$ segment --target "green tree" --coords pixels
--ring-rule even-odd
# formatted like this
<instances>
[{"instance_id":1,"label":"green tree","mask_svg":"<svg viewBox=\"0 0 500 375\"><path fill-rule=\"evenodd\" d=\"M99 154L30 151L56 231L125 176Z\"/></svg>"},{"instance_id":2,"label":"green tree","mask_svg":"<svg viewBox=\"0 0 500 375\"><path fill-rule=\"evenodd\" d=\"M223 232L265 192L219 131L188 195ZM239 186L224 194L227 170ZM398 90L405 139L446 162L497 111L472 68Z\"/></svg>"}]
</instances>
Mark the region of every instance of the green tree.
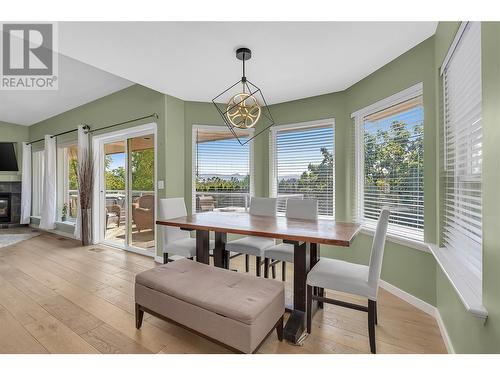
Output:
<instances>
[{"instance_id":1,"label":"green tree","mask_svg":"<svg viewBox=\"0 0 500 375\"><path fill-rule=\"evenodd\" d=\"M132 190L153 191L154 189L154 149L146 149L148 150L133 151L131 156L132 158Z\"/></svg>"},{"instance_id":2,"label":"green tree","mask_svg":"<svg viewBox=\"0 0 500 375\"><path fill-rule=\"evenodd\" d=\"M112 155L106 155L105 160L105 172L106 186L106 190L125 190L125 171L124 167L120 166L120 167L114 169L110 169L112 160Z\"/></svg>"}]
</instances>

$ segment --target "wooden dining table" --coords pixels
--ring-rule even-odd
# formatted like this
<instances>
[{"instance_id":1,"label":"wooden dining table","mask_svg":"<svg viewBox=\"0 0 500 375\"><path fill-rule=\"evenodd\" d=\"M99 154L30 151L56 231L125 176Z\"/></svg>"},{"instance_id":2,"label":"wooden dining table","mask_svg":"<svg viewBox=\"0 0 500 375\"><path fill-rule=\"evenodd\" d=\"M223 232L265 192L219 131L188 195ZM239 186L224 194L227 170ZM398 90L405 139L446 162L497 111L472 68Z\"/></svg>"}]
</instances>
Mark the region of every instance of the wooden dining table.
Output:
<instances>
[{"instance_id":1,"label":"wooden dining table","mask_svg":"<svg viewBox=\"0 0 500 375\"><path fill-rule=\"evenodd\" d=\"M183 230L196 231L196 260L209 265L209 240L211 231L215 233L214 265L218 267L229 268L229 253L225 248L228 233L250 236L255 236L279 239L294 246L293 305L290 309L291 314L285 326L284 337L289 341L297 343L305 329L306 307L306 285L307 273L320 257L320 244L349 247L359 232L360 226L354 223L345 223L327 219L309 220L290 219L283 216L274 217L251 215L245 212L207 212L170 219L156 220L157 225L178 227Z\"/></svg>"}]
</instances>

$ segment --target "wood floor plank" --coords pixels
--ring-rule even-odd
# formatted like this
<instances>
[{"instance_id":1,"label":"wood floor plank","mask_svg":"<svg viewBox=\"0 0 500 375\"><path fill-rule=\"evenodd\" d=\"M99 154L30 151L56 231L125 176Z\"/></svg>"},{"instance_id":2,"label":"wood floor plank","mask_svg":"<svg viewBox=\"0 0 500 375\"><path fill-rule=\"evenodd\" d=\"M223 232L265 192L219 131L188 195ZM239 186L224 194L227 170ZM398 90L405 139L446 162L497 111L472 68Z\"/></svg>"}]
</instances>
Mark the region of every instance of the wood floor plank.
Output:
<instances>
[{"instance_id":1,"label":"wood floor plank","mask_svg":"<svg viewBox=\"0 0 500 375\"><path fill-rule=\"evenodd\" d=\"M25 326L26 329L46 348L52 353L65 354L88 354L97 353L99 352L76 333L52 316L47 317L47 318Z\"/></svg>"},{"instance_id":2,"label":"wood floor plank","mask_svg":"<svg viewBox=\"0 0 500 375\"><path fill-rule=\"evenodd\" d=\"M131 339L121 333L107 324L104 324L82 335L83 338L100 352L106 354L150 354L153 353Z\"/></svg>"},{"instance_id":3,"label":"wood floor plank","mask_svg":"<svg viewBox=\"0 0 500 375\"><path fill-rule=\"evenodd\" d=\"M38 321L50 315L45 309L32 299L27 296L21 291L7 281L0 275L0 300L2 305L14 316L17 321L23 325L29 324Z\"/></svg>"},{"instance_id":4,"label":"wood floor plank","mask_svg":"<svg viewBox=\"0 0 500 375\"><path fill-rule=\"evenodd\" d=\"M13 267L4 260L0 259L0 272L3 278L25 294L31 298L36 301L40 301L47 298L52 297L57 295L53 290L40 283L28 275L18 269Z\"/></svg>"},{"instance_id":5,"label":"wood floor plank","mask_svg":"<svg viewBox=\"0 0 500 375\"><path fill-rule=\"evenodd\" d=\"M45 251L33 248L30 250L37 255L37 259L44 259L49 260L53 263L57 263L58 275L71 282L76 283L91 292L104 288L107 286L111 286L125 293L133 294L134 284L112 274L89 265L83 264L79 261L67 258L59 251L52 249ZM75 274L75 279L70 276ZM44 262L46 265L51 263Z\"/></svg>"},{"instance_id":6,"label":"wood floor plank","mask_svg":"<svg viewBox=\"0 0 500 375\"><path fill-rule=\"evenodd\" d=\"M94 316L71 302L62 296L59 295L43 301L41 303L45 310L64 324L77 334L81 335L105 323Z\"/></svg>"},{"instance_id":7,"label":"wood floor plank","mask_svg":"<svg viewBox=\"0 0 500 375\"><path fill-rule=\"evenodd\" d=\"M8 310L0 304L0 354L33 354L48 353L47 349L30 334L8 311Z\"/></svg>"},{"instance_id":8,"label":"wood floor plank","mask_svg":"<svg viewBox=\"0 0 500 375\"><path fill-rule=\"evenodd\" d=\"M133 294L127 294L123 293L116 289L112 287L107 287L100 290L94 294L102 298L116 306L130 313L131 314L135 314L135 302Z\"/></svg>"}]
</instances>

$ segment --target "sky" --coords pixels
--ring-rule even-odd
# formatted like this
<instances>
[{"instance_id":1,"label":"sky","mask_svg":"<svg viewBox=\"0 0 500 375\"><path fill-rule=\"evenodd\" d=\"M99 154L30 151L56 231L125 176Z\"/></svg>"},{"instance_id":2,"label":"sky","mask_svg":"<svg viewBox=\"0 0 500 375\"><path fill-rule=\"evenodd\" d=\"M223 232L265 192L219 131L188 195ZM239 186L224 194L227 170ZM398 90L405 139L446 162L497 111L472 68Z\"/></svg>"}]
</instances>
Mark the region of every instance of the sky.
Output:
<instances>
[{"instance_id":1,"label":"sky","mask_svg":"<svg viewBox=\"0 0 500 375\"><path fill-rule=\"evenodd\" d=\"M125 167L125 153L117 153L119 154L115 154L107 155L111 158L110 169L109 167L110 170L115 169L121 166L121 167Z\"/></svg>"},{"instance_id":2,"label":"sky","mask_svg":"<svg viewBox=\"0 0 500 375\"><path fill-rule=\"evenodd\" d=\"M365 122L365 131L373 134L377 132L377 130L388 130L392 122L397 120L402 122L406 124L406 128L411 131L417 125L423 124L423 119L424 113L423 106L420 105L409 110L377 121Z\"/></svg>"}]
</instances>

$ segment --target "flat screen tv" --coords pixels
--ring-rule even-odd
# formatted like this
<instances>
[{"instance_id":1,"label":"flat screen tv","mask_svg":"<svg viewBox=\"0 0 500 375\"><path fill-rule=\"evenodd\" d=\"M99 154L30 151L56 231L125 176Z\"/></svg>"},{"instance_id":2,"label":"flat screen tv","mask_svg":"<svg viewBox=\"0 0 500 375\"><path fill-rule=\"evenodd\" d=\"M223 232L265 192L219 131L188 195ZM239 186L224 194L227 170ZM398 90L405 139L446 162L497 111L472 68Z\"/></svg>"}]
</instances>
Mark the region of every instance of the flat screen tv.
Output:
<instances>
[{"instance_id":1,"label":"flat screen tv","mask_svg":"<svg viewBox=\"0 0 500 375\"><path fill-rule=\"evenodd\" d=\"M18 167L14 143L10 142L0 142L0 171L18 171Z\"/></svg>"}]
</instances>

